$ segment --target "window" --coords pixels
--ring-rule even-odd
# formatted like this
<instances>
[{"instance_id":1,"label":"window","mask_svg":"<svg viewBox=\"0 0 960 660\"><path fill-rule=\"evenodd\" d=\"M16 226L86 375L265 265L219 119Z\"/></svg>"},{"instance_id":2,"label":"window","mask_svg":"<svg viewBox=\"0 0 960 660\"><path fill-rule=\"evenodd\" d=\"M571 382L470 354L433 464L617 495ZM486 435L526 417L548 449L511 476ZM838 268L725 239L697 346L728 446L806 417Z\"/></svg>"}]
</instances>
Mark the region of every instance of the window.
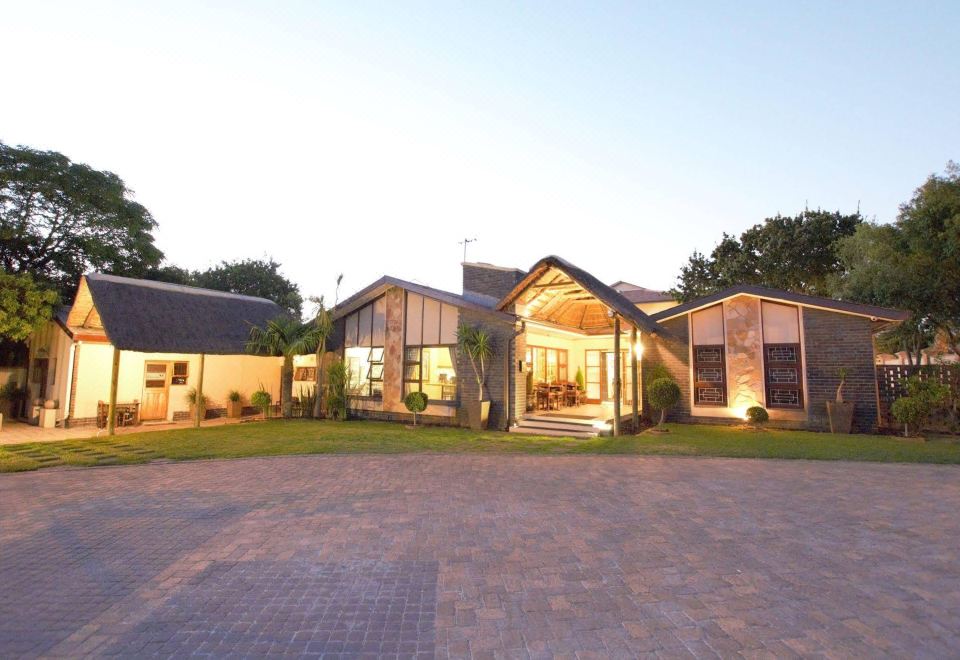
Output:
<instances>
[{"instance_id":1,"label":"window","mask_svg":"<svg viewBox=\"0 0 960 660\"><path fill-rule=\"evenodd\" d=\"M184 361L179 362L174 362L171 380L171 385L187 385L189 363Z\"/></svg>"},{"instance_id":2,"label":"window","mask_svg":"<svg viewBox=\"0 0 960 660\"><path fill-rule=\"evenodd\" d=\"M383 358L384 354L386 303L385 298L381 297L351 314L345 318L344 359L349 371L348 391L351 395L380 398L383 391ZM305 372L312 375L302 380L316 380L316 367L301 367Z\"/></svg>"},{"instance_id":3,"label":"window","mask_svg":"<svg viewBox=\"0 0 960 660\"><path fill-rule=\"evenodd\" d=\"M766 403L768 408L802 409L804 405L801 372L801 358L798 307L762 301L761 306L764 348L764 370L766 394Z\"/></svg>"},{"instance_id":4,"label":"window","mask_svg":"<svg viewBox=\"0 0 960 660\"><path fill-rule=\"evenodd\" d=\"M586 397L588 401L599 402L601 399L601 384L602 378L601 369L601 351L597 350L585 350L585 379Z\"/></svg>"},{"instance_id":5,"label":"window","mask_svg":"<svg viewBox=\"0 0 960 660\"><path fill-rule=\"evenodd\" d=\"M703 406L725 407L727 403L727 395L725 353L725 346L722 304L711 307L691 314L691 320L693 340L693 359L694 405Z\"/></svg>"},{"instance_id":6,"label":"window","mask_svg":"<svg viewBox=\"0 0 960 660\"><path fill-rule=\"evenodd\" d=\"M534 381L548 383L568 381L568 355L567 350L534 346L528 346L526 355L527 367L533 374Z\"/></svg>"},{"instance_id":7,"label":"window","mask_svg":"<svg viewBox=\"0 0 960 660\"><path fill-rule=\"evenodd\" d=\"M414 293L407 293L405 321L406 325L403 371L403 396L413 391L423 391L431 402L457 402L456 333L459 317L458 308Z\"/></svg>"},{"instance_id":8,"label":"window","mask_svg":"<svg viewBox=\"0 0 960 660\"><path fill-rule=\"evenodd\" d=\"M294 381L303 381L314 382L316 381L317 369L316 367L296 367L294 374Z\"/></svg>"}]
</instances>

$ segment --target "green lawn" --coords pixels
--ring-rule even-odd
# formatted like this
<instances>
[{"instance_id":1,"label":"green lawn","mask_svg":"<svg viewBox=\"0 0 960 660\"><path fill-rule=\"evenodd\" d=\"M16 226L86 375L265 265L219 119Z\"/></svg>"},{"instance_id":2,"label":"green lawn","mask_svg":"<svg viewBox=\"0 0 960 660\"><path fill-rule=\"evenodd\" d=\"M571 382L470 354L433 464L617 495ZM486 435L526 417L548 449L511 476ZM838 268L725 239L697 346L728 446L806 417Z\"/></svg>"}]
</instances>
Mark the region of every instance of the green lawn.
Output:
<instances>
[{"instance_id":1,"label":"green lawn","mask_svg":"<svg viewBox=\"0 0 960 660\"><path fill-rule=\"evenodd\" d=\"M398 424L359 421L345 422L290 420L149 432L105 438L0 446L0 472L22 471L60 465L80 466L139 463L159 459L185 460L295 454L348 453L412 453L416 452L546 454L627 454L709 456L942 463L960 463L960 442L957 438L921 442L885 436L845 435L779 430L754 431L720 426L694 425L669 425L670 433L656 434L649 431L638 436L610 437L582 440L492 432L478 433L467 430L423 427L413 430Z\"/></svg>"}]
</instances>

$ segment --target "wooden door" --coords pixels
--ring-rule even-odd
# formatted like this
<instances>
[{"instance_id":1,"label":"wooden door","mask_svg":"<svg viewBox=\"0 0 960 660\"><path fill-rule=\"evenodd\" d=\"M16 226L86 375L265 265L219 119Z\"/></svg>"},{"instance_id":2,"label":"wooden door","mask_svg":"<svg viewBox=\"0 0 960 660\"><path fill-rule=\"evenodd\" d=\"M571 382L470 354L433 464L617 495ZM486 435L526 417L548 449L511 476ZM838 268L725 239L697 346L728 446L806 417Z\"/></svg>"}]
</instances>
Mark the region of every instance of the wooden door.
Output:
<instances>
[{"instance_id":1,"label":"wooden door","mask_svg":"<svg viewBox=\"0 0 960 660\"><path fill-rule=\"evenodd\" d=\"M585 378L586 400L591 403L599 403L601 399L601 383L602 379L601 370L601 351L597 350L586 350L585 355Z\"/></svg>"},{"instance_id":2,"label":"wooden door","mask_svg":"<svg viewBox=\"0 0 960 660\"><path fill-rule=\"evenodd\" d=\"M145 362L143 391L141 405L141 420L166 420L169 391L169 364L162 362Z\"/></svg>"}]
</instances>

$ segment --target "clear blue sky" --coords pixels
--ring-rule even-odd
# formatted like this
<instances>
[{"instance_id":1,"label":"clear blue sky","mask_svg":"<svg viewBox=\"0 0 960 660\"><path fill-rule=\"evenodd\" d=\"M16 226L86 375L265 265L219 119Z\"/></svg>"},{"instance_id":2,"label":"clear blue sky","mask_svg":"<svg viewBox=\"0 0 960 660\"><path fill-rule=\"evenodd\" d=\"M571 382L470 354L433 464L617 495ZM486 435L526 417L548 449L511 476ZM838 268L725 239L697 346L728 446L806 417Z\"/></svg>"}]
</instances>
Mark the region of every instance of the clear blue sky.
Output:
<instances>
[{"instance_id":1,"label":"clear blue sky","mask_svg":"<svg viewBox=\"0 0 960 660\"><path fill-rule=\"evenodd\" d=\"M4 102L0 103L0 141L56 150L122 176L160 223L156 241L172 263L199 269L223 259L272 255L307 294L330 293L336 273L343 272L346 295L385 273L459 291L460 238L477 237L468 258L527 268L543 254L557 253L611 282L620 278L651 287L669 287L692 249L710 250L723 231L737 233L767 216L815 207L853 211L887 222L927 175L960 158L960 2L740 3L434 3L44 2L8 2L3 11Z\"/></svg>"}]
</instances>

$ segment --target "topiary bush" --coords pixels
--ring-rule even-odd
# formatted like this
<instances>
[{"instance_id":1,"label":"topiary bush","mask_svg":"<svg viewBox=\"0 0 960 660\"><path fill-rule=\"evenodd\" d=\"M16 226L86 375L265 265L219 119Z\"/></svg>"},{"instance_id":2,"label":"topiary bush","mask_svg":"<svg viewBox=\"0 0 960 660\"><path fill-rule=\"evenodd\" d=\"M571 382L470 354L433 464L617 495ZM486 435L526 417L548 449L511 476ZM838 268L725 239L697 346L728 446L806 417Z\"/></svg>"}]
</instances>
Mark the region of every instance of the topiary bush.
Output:
<instances>
[{"instance_id":1,"label":"topiary bush","mask_svg":"<svg viewBox=\"0 0 960 660\"><path fill-rule=\"evenodd\" d=\"M760 425L769 421L769 413L763 406L752 406L747 409L745 413L747 419L751 424Z\"/></svg>"},{"instance_id":2,"label":"topiary bush","mask_svg":"<svg viewBox=\"0 0 960 660\"><path fill-rule=\"evenodd\" d=\"M891 412L895 419L904 425L904 435L909 437L912 433L917 434L921 431L923 424L930 412L930 405L926 400L920 397L907 396L896 399L891 406Z\"/></svg>"},{"instance_id":3,"label":"topiary bush","mask_svg":"<svg viewBox=\"0 0 960 660\"><path fill-rule=\"evenodd\" d=\"M647 391L649 400L652 407L661 411L660 419L657 427L662 430L665 421L667 410L677 404L681 397L681 392L677 383L669 378L658 378L650 383Z\"/></svg>"},{"instance_id":4,"label":"topiary bush","mask_svg":"<svg viewBox=\"0 0 960 660\"><path fill-rule=\"evenodd\" d=\"M427 395L422 392L413 391L408 393L404 399L404 403L406 407L414 416L414 426L417 426L417 415L426 409L428 401Z\"/></svg>"}]
</instances>

